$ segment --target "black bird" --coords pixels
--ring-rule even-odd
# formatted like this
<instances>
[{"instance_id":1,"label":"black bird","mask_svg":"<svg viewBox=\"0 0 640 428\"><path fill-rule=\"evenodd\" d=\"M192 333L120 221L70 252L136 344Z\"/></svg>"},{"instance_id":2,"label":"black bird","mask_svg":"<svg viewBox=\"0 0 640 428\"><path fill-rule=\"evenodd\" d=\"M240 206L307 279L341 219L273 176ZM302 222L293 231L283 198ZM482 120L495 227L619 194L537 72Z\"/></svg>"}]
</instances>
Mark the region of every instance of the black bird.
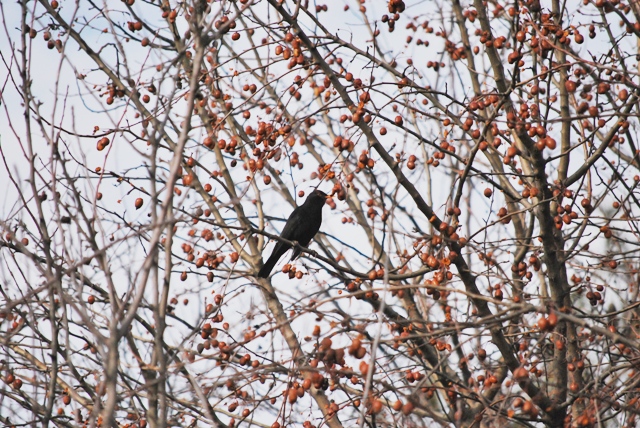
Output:
<instances>
[{"instance_id":1,"label":"black bird","mask_svg":"<svg viewBox=\"0 0 640 428\"><path fill-rule=\"evenodd\" d=\"M288 219L280 236L289 241L296 241L301 247L307 247L320 228L322 221L322 209L328 196L323 192L317 189L310 193L302 205L294 209ZM259 272L258 277L263 278L267 278L278 261L291 247L290 245L281 241L278 241L271 255ZM295 248L291 260L299 256L300 250Z\"/></svg>"}]
</instances>

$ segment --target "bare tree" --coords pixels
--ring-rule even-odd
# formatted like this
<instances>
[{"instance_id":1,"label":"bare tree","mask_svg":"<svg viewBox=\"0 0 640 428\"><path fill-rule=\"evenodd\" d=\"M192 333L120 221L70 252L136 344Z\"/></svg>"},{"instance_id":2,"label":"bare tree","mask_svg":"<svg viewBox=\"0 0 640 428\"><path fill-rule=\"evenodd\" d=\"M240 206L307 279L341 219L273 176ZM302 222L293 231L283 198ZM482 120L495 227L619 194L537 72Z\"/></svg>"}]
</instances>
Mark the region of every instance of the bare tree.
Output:
<instances>
[{"instance_id":1,"label":"bare tree","mask_svg":"<svg viewBox=\"0 0 640 428\"><path fill-rule=\"evenodd\" d=\"M4 198L0 214L0 420L6 426L101 426L414 427L635 427L640 413L639 194L640 2L629 0L354 1L318 3L299 0L103 0L24 0L0 3L3 26L0 149ZM309 247L294 262L281 261L268 280L256 276L290 213L314 187L331 194L322 227Z\"/></svg>"}]
</instances>

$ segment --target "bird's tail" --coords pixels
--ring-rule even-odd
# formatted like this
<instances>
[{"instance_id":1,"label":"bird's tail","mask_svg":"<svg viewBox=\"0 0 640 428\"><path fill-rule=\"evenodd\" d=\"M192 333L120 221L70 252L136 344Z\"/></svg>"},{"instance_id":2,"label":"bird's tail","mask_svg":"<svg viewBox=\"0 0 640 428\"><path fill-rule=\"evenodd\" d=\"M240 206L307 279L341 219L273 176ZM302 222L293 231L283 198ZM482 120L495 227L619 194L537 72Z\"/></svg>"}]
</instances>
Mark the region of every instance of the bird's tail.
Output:
<instances>
[{"instance_id":1,"label":"bird's tail","mask_svg":"<svg viewBox=\"0 0 640 428\"><path fill-rule=\"evenodd\" d=\"M260 270L258 274L259 279L260 278L267 278L275 266L279 259L281 255L282 254L277 254L274 250L274 252L269 258Z\"/></svg>"}]
</instances>

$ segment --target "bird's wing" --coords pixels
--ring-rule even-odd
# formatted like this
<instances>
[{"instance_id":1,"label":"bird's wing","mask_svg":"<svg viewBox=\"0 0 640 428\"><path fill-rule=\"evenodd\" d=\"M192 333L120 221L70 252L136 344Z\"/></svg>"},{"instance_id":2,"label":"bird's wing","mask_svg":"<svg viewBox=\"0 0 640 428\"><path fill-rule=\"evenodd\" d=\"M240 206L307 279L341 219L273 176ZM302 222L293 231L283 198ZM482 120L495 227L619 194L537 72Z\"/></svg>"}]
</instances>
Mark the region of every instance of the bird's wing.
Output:
<instances>
[{"instance_id":1,"label":"bird's wing","mask_svg":"<svg viewBox=\"0 0 640 428\"><path fill-rule=\"evenodd\" d=\"M301 211L301 207L296 207L289 217L280 235L284 239L291 240L295 240L296 236L299 235L299 231L301 227L305 220Z\"/></svg>"}]
</instances>

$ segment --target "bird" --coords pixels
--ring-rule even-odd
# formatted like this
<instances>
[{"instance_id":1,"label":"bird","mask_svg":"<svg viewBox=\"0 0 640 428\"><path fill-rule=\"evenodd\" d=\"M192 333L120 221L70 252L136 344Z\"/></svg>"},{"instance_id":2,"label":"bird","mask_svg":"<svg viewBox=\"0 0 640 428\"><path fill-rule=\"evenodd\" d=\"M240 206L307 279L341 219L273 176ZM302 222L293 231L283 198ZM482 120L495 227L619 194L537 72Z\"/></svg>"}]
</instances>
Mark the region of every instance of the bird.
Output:
<instances>
[{"instance_id":1,"label":"bird","mask_svg":"<svg viewBox=\"0 0 640 428\"><path fill-rule=\"evenodd\" d=\"M294 241L303 247L307 247L312 239L319 230L322 222L322 209L328 197L326 193L316 189L310 193L304 203L300 206L294 209L287 221L280 235L280 237L289 241ZM272 253L258 273L258 278L267 278L278 261L292 246L282 241L278 241ZM297 258L300 254L300 248L295 248L291 260Z\"/></svg>"}]
</instances>

